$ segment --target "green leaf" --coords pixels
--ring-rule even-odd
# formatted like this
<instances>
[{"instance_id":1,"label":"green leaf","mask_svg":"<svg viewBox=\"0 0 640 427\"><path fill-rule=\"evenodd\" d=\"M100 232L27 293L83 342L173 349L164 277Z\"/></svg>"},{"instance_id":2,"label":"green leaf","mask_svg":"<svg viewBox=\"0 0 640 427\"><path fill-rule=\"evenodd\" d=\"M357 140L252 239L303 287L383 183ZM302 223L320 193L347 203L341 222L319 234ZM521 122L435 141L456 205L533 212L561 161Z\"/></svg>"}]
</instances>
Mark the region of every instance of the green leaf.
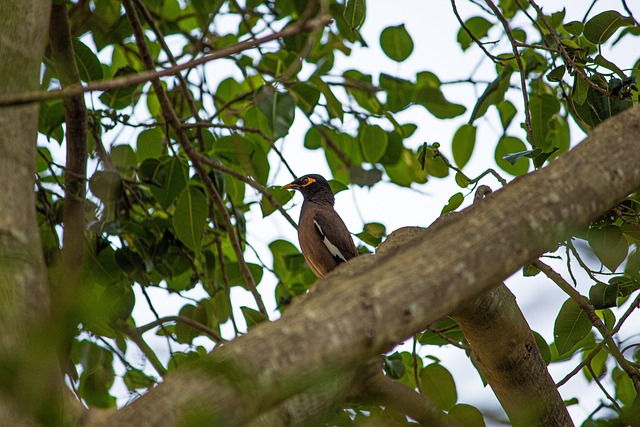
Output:
<instances>
[{"instance_id":1,"label":"green leaf","mask_svg":"<svg viewBox=\"0 0 640 427\"><path fill-rule=\"evenodd\" d=\"M275 140L287 135L295 117L295 105L292 96L288 93L282 93L275 90L270 86L264 86L255 96L256 102L259 109L266 117L274 139Z\"/></svg>"},{"instance_id":2,"label":"green leaf","mask_svg":"<svg viewBox=\"0 0 640 427\"><path fill-rule=\"evenodd\" d=\"M138 136L136 146L136 158L140 163L147 159L152 158L156 159L161 157L164 151L163 138L163 133L158 127L154 127L142 131Z\"/></svg>"},{"instance_id":3,"label":"green leaf","mask_svg":"<svg viewBox=\"0 0 640 427\"><path fill-rule=\"evenodd\" d=\"M388 145L388 135L379 125L370 125L363 123L360 127L358 134L358 138L364 160L371 163L375 163L379 161L385 153Z\"/></svg>"},{"instance_id":4,"label":"green leaf","mask_svg":"<svg viewBox=\"0 0 640 427\"><path fill-rule=\"evenodd\" d=\"M513 104L509 100L505 100L499 103L498 102L497 107L503 129L506 131L516 114L517 110Z\"/></svg>"},{"instance_id":5,"label":"green leaf","mask_svg":"<svg viewBox=\"0 0 640 427\"><path fill-rule=\"evenodd\" d=\"M607 284L600 281L591 287L589 293L589 300L595 309L603 309L617 306L618 287L617 284Z\"/></svg>"},{"instance_id":6,"label":"green leaf","mask_svg":"<svg viewBox=\"0 0 640 427\"><path fill-rule=\"evenodd\" d=\"M385 374L391 378L395 379L399 379L405 375L406 369L401 356L398 352L391 355L384 357L384 363L383 367Z\"/></svg>"},{"instance_id":7,"label":"green leaf","mask_svg":"<svg viewBox=\"0 0 640 427\"><path fill-rule=\"evenodd\" d=\"M380 38L380 44L384 53L391 59L397 62L401 62L407 59L411 55L414 46L411 37L403 24L397 26L385 28L381 33Z\"/></svg>"},{"instance_id":8,"label":"green leaf","mask_svg":"<svg viewBox=\"0 0 640 427\"><path fill-rule=\"evenodd\" d=\"M467 108L462 105L449 102L440 89L441 83L437 76L429 72L420 72L417 76L415 102L423 106L432 114L436 117L441 119L452 118L464 114Z\"/></svg>"},{"instance_id":9,"label":"green leaf","mask_svg":"<svg viewBox=\"0 0 640 427\"><path fill-rule=\"evenodd\" d=\"M525 153L524 155L512 165L504 158L510 155L525 152L525 144L518 138L510 136L504 136L499 141L496 147L495 156L495 160L499 167L508 173L515 176L523 175L528 172L530 163Z\"/></svg>"},{"instance_id":10,"label":"green leaf","mask_svg":"<svg viewBox=\"0 0 640 427\"><path fill-rule=\"evenodd\" d=\"M591 248L606 268L607 267L610 271L614 272L627 256L629 248L627 241L624 237L621 228L615 225L609 225L605 227L593 227L589 229L587 239Z\"/></svg>"},{"instance_id":11,"label":"green leaf","mask_svg":"<svg viewBox=\"0 0 640 427\"><path fill-rule=\"evenodd\" d=\"M421 370L419 375L420 381L420 391L437 405L437 406L446 411L450 410L457 403L457 393L455 383L453 378L449 371L441 365L436 362L425 367Z\"/></svg>"},{"instance_id":12,"label":"green leaf","mask_svg":"<svg viewBox=\"0 0 640 427\"><path fill-rule=\"evenodd\" d=\"M562 65L555 68L547 74L547 79L552 82L558 82L562 81L566 71L566 66Z\"/></svg>"},{"instance_id":13,"label":"green leaf","mask_svg":"<svg viewBox=\"0 0 640 427\"><path fill-rule=\"evenodd\" d=\"M105 92L99 96L100 101L108 107L116 110L125 108L131 106L136 103L139 96L138 90L140 85L135 85L117 89L113 89ZM135 74L137 73L135 69L129 66L125 66L117 70L114 77L123 77L129 75Z\"/></svg>"},{"instance_id":14,"label":"green leaf","mask_svg":"<svg viewBox=\"0 0 640 427\"><path fill-rule=\"evenodd\" d=\"M536 148L546 149L552 148L555 135L551 130L551 121L560 109L560 103L556 96L549 95L545 94L540 96L534 94L530 98L529 104L532 132Z\"/></svg>"},{"instance_id":15,"label":"green leaf","mask_svg":"<svg viewBox=\"0 0 640 427\"><path fill-rule=\"evenodd\" d=\"M511 75L514 71L510 66L506 66L502 71L498 77L491 83L487 87L476 103L471 115L469 122L471 124L478 118L483 116L491 105L496 105L503 101L505 93L508 88Z\"/></svg>"},{"instance_id":16,"label":"green leaf","mask_svg":"<svg viewBox=\"0 0 640 427\"><path fill-rule=\"evenodd\" d=\"M455 132L452 142L452 151L455 164L461 169L467 164L472 154L476 140L476 127L470 124L464 124Z\"/></svg>"},{"instance_id":17,"label":"green leaf","mask_svg":"<svg viewBox=\"0 0 640 427\"><path fill-rule=\"evenodd\" d=\"M318 102L320 95L320 91L313 86L307 83L297 83L290 88L290 92L296 104L305 114L310 115L312 114Z\"/></svg>"},{"instance_id":18,"label":"green leaf","mask_svg":"<svg viewBox=\"0 0 640 427\"><path fill-rule=\"evenodd\" d=\"M633 26L635 25L633 18L629 17L624 17L616 11L608 10L601 13L589 19L584 26L584 37L590 42L594 44L599 45L607 41L620 27Z\"/></svg>"},{"instance_id":19,"label":"green leaf","mask_svg":"<svg viewBox=\"0 0 640 427\"><path fill-rule=\"evenodd\" d=\"M241 310L247 324L247 328L250 329L254 326L269 319L266 316L260 312L251 308L242 305Z\"/></svg>"},{"instance_id":20,"label":"green leaf","mask_svg":"<svg viewBox=\"0 0 640 427\"><path fill-rule=\"evenodd\" d=\"M125 374L123 380L129 391L133 392L139 389L146 389L153 386L155 384L155 380L145 374L141 370L134 368L129 368Z\"/></svg>"},{"instance_id":21,"label":"green leaf","mask_svg":"<svg viewBox=\"0 0 640 427\"><path fill-rule=\"evenodd\" d=\"M468 187L470 183L470 179L467 176L460 172L457 172L455 176L455 181L458 186L462 188L464 188Z\"/></svg>"},{"instance_id":22,"label":"green leaf","mask_svg":"<svg viewBox=\"0 0 640 427\"><path fill-rule=\"evenodd\" d=\"M542 358L548 366L552 359L550 348L548 344L544 338L538 333L534 331L532 331L537 346L540 352Z\"/></svg>"},{"instance_id":23,"label":"green leaf","mask_svg":"<svg viewBox=\"0 0 640 427\"><path fill-rule=\"evenodd\" d=\"M119 174L113 171L98 171L94 173L89 182L89 187L92 193L104 203L107 204L111 203L119 199L123 194L122 180Z\"/></svg>"},{"instance_id":24,"label":"green leaf","mask_svg":"<svg viewBox=\"0 0 640 427\"><path fill-rule=\"evenodd\" d=\"M540 153L542 151L538 149L533 149L535 150L528 150L520 152L510 154L503 156L503 159L509 163L509 164L513 165L519 160L524 157L527 157L532 158L536 153Z\"/></svg>"},{"instance_id":25,"label":"green leaf","mask_svg":"<svg viewBox=\"0 0 640 427\"><path fill-rule=\"evenodd\" d=\"M359 166L353 166L349 171L349 178L351 182L361 187L366 187L370 188L381 180L382 176L382 172L378 169L374 167L373 169L366 170Z\"/></svg>"},{"instance_id":26,"label":"green leaf","mask_svg":"<svg viewBox=\"0 0 640 427\"><path fill-rule=\"evenodd\" d=\"M101 63L93 51L82 42L75 37L72 39L75 58L81 80L86 82L90 82L96 80L101 80L103 77L103 71Z\"/></svg>"},{"instance_id":27,"label":"green leaf","mask_svg":"<svg viewBox=\"0 0 640 427\"><path fill-rule=\"evenodd\" d=\"M283 190L278 188L267 188L266 190L270 193L279 204L282 205L286 204L293 196L293 192L287 190ZM276 211L276 207L269 202L269 200L263 195L261 203L261 209L263 217L266 217Z\"/></svg>"},{"instance_id":28,"label":"green leaf","mask_svg":"<svg viewBox=\"0 0 640 427\"><path fill-rule=\"evenodd\" d=\"M346 7L344 8L343 15L344 18L351 30L359 29L362 25L365 19L366 13L366 0L347 0Z\"/></svg>"},{"instance_id":29,"label":"green leaf","mask_svg":"<svg viewBox=\"0 0 640 427\"><path fill-rule=\"evenodd\" d=\"M563 27L566 31L575 36L579 36L583 33L584 26L581 21L571 21L571 22L564 24L563 23Z\"/></svg>"},{"instance_id":30,"label":"green leaf","mask_svg":"<svg viewBox=\"0 0 640 427\"><path fill-rule=\"evenodd\" d=\"M475 38L479 40L486 36L489 30L494 24L482 17L476 16L468 19L465 23L465 27L473 34ZM457 40L463 51L466 51L473 42L473 41L465 29L461 27L458 31Z\"/></svg>"},{"instance_id":31,"label":"green leaf","mask_svg":"<svg viewBox=\"0 0 640 427\"><path fill-rule=\"evenodd\" d=\"M440 215L442 215L448 212L454 211L456 209L461 205L464 200L464 197L462 193L458 192L453 195L449 198L448 204L444 206L442 210Z\"/></svg>"},{"instance_id":32,"label":"green leaf","mask_svg":"<svg viewBox=\"0 0 640 427\"><path fill-rule=\"evenodd\" d=\"M587 336L591 330L591 324L587 316L584 312L573 299L569 298L563 305L555 321L554 328L554 338L557 351L559 358L572 352L575 346Z\"/></svg>"},{"instance_id":33,"label":"green leaf","mask_svg":"<svg viewBox=\"0 0 640 427\"><path fill-rule=\"evenodd\" d=\"M590 360L590 365L597 378L601 378L605 375L607 370L606 363L608 356L607 351L601 350ZM590 382L594 379L589 369L585 366L582 370L582 372L588 381ZM584 351L582 358L583 361L588 357L588 353Z\"/></svg>"},{"instance_id":34,"label":"green leaf","mask_svg":"<svg viewBox=\"0 0 640 427\"><path fill-rule=\"evenodd\" d=\"M110 152L110 156L113 163L119 170L124 171L129 171L133 168L138 165L137 159L135 153L130 145L116 145L111 148Z\"/></svg>"},{"instance_id":35,"label":"green leaf","mask_svg":"<svg viewBox=\"0 0 640 427\"><path fill-rule=\"evenodd\" d=\"M373 114L382 114L382 105L376 96L376 91L372 83L372 76L356 70L351 69L344 72L343 75L346 86L346 91L353 96L357 103L363 108Z\"/></svg>"},{"instance_id":36,"label":"green leaf","mask_svg":"<svg viewBox=\"0 0 640 427\"><path fill-rule=\"evenodd\" d=\"M206 219L208 215L208 203L207 199L200 189L194 186L189 186L182 191L178 199L172 219L172 223L178 238L184 245L193 251L198 253L201 249L201 242L205 227Z\"/></svg>"},{"instance_id":37,"label":"green leaf","mask_svg":"<svg viewBox=\"0 0 640 427\"><path fill-rule=\"evenodd\" d=\"M416 85L410 81L391 76L381 72L379 79L380 87L387 92L387 105L390 111L395 113L404 109L410 105L414 101L416 93Z\"/></svg>"},{"instance_id":38,"label":"green leaf","mask_svg":"<svg viewBox=\"0 0 640 427\"><path fill-rule=\"evenodd\" d=\"M185 165L176 157L171 157L161 162L157 167L152 177L153 183L150 187L151 193L162 208L166 209L184 189L187 183L187 170Z\"/></svg>"},{"instance_id":39,"label":"green leaf","mask_svg":"<svg viewBox=\"0 0 640 427\"><path fill-rule=\"evenodd\" d=\"M319 77L319 76L315 75L310 78L309 82L313 84L324 96L326 101L326 107L329 114L331 118L337 118L341 121L343 120L344 112L342 106L340 102L335 96L328 85Z\"/></svg>"},{"instance_id":40,"label":"green leaf","mask_svg":"<svg viewBox=\"0 0 640 427\"><path fill-rule=\"evenodd\" d=\"M456 420L462 425L466 427L485 427L484 417L481 411L474 407L470 405L466 404L457 404L449 410L448 415L452 418Z\"/></svg>"}]
</instances>

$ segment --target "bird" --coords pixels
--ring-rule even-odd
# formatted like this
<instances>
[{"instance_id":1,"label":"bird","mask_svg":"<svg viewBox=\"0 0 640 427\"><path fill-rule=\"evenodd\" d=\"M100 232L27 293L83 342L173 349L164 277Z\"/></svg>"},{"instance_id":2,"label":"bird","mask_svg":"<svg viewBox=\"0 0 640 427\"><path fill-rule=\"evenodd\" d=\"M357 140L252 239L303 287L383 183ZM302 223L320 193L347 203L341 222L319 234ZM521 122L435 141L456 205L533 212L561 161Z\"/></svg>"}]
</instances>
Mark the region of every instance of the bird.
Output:
<instances>
[{"instance_id":1,"label":"bird","mask_svg":"<svg viewBox=\"0 0 640 427\"><path fill-rule=\"evenodd\" d=\"M290 189L299 191L304 197L298 224L298 239L302 253L310 268L318 278L322 278L339 265L358 255L358 251L350 234L344 222L334 208L335 197L326 179L319 174L309 174L300 177L292 182L281 187L283 189Z\"/></svg>"}]
</instances>

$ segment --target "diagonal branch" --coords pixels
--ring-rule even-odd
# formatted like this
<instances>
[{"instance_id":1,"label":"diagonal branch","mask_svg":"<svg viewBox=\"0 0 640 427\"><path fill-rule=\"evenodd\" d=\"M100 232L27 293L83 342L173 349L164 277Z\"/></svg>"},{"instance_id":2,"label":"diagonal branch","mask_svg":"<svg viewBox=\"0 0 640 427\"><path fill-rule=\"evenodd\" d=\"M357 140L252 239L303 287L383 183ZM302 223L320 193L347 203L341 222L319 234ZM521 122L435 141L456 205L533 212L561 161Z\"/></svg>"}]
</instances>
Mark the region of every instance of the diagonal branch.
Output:
<instances>
[{"instance_id":1,"label":"diagonal branch","mask_svg":"<svg viewBox=\"0 0 640 427\"><path fill-rule=\"evenodd\" d=\"M197 159L198 153L188 139L181 127L181 123L174 110L164 88L159 79L155 79L151 81L160 103L165 120L172 128L180 145L190 159L198 175L204 184L217 210L223 219L228 236L233 248L239 265L245 281L256 302L261 313L269 317L252 275L244 259L241 244L235 233L228 213L221 196L203 167ZM123 4L128 18L131 24L142 60L146 68L151 70L155 66L144 37L143 31L132 0L125 0Z\"/></svg>"}]
</instances>

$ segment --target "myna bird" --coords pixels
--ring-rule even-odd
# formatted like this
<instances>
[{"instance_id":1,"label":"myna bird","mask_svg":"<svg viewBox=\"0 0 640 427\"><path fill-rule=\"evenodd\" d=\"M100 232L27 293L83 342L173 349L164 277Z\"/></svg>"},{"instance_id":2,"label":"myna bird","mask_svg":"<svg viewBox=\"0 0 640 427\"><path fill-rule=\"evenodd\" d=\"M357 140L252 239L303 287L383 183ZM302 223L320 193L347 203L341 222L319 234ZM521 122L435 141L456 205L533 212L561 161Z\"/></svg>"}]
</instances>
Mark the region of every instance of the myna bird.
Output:
<instances>
[{"instance_id":1,"label":"myna bird","mask_svg":"<svg viewBox=\"0 0 640 427\"><path fill-rule=\"evenodd\" d=\"M302 253L311 269L318 278L322 278L340 264L358 255L357 249L345 224L334 208L335 199L331 189L325 178L316 174L304 175L289 184L280 187L284 189L292 189L300 191L304 198L298 226L298 238Z\"/></svg>"}]
</instances>

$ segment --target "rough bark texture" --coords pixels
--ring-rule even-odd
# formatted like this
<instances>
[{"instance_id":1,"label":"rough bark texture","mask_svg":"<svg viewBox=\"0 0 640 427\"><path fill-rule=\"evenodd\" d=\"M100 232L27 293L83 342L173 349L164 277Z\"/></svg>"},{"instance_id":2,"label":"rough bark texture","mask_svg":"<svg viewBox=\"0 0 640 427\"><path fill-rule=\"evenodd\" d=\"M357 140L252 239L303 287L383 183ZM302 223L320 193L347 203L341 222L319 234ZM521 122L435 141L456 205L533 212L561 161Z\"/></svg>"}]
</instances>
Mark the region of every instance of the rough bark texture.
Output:
<instances>
[{"instance_id":1,"label":"rough bark texture","mask_svg":"<svg viewBox=\"0 0 640 427\"><path fill-rule=\"evenodd\" d=\"M242 425L292 395L329 382L335 387L352 387L358 379L356 368L365 361L420 331L498 283L606 211L627 195L640 188L640 107L636 107L604 123L577 147L555 160L547 167L517 180L456 216L449 226L440 228L427 239L416 238L376 256L362 256L341 267L318 283L310 296L287 311L281 320L257 327L248 334L215 351L198 364L168 375L166 381L129 406L117 412L103 414L95 419L97 425L176 425L185 414L205 416L234 425ZM329 406L341 398L339 393L326 396Z\"/></svg>"},{"instance_id":2,"label":"rough bark texture","mask_svg":"<svg viewBox=\"0 0 640 427\"><path fill-rule=\"evenodd\" d=\"M573 425L565 406L552 378L549 374L535 341L534 337L512 294L505 285L502 284L486 292L472 302L456 312L453 317L458 323L471 346L476 364L493 390L514 426L556 426L561 427Z\"/></svg>"},{"instance_id":3,"label":"rough bark texture","mask_svg":"<svg viewBox=\"0 0 640 427\"><path fill-rule=\"evenodd\" d=\"M35 335L43 318L48 314L49 303L45 272L35 212L34 183L38 113L38 104L2 108L0 112L0 179L2 186L0 193L0 331L0 364L2 368L0 375L0 419L17 421L16 408L20 414L25 414L25 405L35 412L40 412L44 394L33 390L49 386L47 373L40 370L50 368L46 355L32 345L38 340ZM0 91L0 95L36 90L39 86L39 74L47 33L50 5L48 0L19 1L0 1ZM39 374L46 374L42 380Z\"/></svg>"}]
</instances>

